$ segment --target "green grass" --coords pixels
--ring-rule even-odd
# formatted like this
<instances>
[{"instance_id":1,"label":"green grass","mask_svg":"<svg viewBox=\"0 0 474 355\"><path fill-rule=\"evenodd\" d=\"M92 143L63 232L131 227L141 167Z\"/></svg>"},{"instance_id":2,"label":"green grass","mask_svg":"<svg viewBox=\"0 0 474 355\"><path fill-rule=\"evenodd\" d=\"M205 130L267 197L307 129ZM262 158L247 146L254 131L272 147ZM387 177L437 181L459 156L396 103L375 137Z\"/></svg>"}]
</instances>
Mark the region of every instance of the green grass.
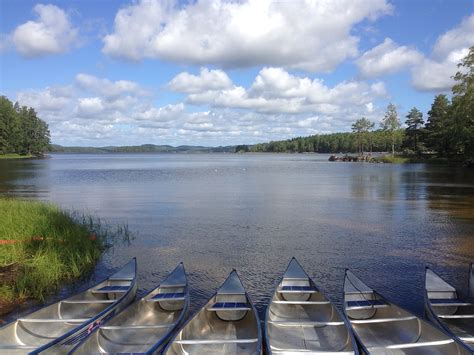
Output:
<instances>
[{"instance_id":1,"label":"green grass","mask_svg":"<svg viewBox=\"0 0 474 355\"><path fill-rule=\"evenodd\" d=\"M375 158L377 162L378 161L383 163L402 164L408 163L410 162L410 158L403 157L399 156L383 155L385 156Z\"/></svg>"},{"instance_id":2,"label":"green grass","mask_svg":"<svg viewBox=\"0 0 474 355\"><path fill-rule=\"evenodd\" d=\"M29 201L24 201L9 199L0 199L0 240L14 240L16 243L0 244L0 271L13 265L16 269L14 281L7 282L0 280L0 301L7 302L12 299L16 301L30 298L43 301L48 294L56 290L63 281L80 277L91 270L101 255L102 251L110 244L110 238L120 234L128 241L130 236L127 226L121 226L115 231L91 217L82 217L63 211L51 204Z\"/></svg>"},{"instance_id":3,"label":"green grass","mask_svg":"<svg viewBox=\"0 0 474 355\"><path fill-rule=\"evenodd\" d=\"M33 158L34 156L29 154L27 155L22 155L14 153L10 153L6 154L0 154L0 159L22 159Z\"/></svg>"}]
</instances>

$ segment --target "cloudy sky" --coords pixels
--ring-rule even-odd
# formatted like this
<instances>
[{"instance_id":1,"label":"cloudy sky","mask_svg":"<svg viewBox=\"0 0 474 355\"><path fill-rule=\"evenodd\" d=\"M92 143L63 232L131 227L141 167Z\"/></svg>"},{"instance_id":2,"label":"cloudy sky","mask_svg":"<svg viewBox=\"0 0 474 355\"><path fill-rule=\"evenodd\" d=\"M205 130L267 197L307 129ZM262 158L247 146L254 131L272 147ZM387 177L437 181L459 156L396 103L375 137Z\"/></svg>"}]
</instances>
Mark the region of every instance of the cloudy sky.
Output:
<instances>
[{"instance_id":1,"label":"cloudy sky","mask_svg":"<svg viewBox=\"0 0 474 355\"><path fill-rule=\"evenodd\" d=\"M353 121L363 116L379 122L389 101L395 103L402 120L411 107L416 106L426 114L436 93L449 93L456 65L474 43L474 0L251 0L247 1L199 0L189 1L155 0L80 0L39 2L24 0L2 0L0 4L0 94L36 109L50 127L53 143L68 145L124 145L150 143L163 144L223 145L261 142L319 133L349 131Z\"/></svg>"}]
</instances>

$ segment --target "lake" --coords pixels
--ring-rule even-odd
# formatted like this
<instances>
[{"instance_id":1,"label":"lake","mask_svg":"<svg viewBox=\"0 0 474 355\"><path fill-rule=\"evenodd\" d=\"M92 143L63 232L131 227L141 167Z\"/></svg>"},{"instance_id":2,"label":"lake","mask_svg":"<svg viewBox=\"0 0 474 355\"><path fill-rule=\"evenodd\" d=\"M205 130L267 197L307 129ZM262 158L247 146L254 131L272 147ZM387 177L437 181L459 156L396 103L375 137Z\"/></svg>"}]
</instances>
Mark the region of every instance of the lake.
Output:
<instances>
[{"instance_id":1,"label":"lake","mask_svg":"<svg viewBox=\"0 0 474 355\"><path fill-rule=\"evenodd\" d=\"M296 256L308 273L333 302L341 304L344 270L349 267L368 284L393 301L419 314L423 314L424 267L429 265L466 293L468 265L474 260L474 170L421 164L405 165L327 162L328 155L312 154L143 154L61 155L57 154L45 159L31 160L0 160L0 194L55 202L66 209L93 215L111 224L127 224L135 237L129 245L119 245L107 251L92 275L52 296L51 301L86 287L135 256L138 260L140 293L152 289L180 261L184 262L189 277L193 310L204 304L233 268L237 269L250 295L262 316L272 292L291 257ZM14 317L30 309L21 309Z\"/></svg>"}]
</instances>

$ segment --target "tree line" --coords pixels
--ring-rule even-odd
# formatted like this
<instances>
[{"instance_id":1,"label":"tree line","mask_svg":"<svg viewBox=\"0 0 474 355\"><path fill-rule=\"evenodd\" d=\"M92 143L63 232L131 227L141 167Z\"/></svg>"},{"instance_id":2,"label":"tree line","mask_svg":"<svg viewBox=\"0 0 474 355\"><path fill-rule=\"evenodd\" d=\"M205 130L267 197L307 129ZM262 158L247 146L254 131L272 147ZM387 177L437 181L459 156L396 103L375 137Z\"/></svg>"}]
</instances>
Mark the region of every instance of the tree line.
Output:
<instances>
[{"instance_id":1,"label":"tree line","mask_svg":"<svg viewBox=\"0 0 474 355\"><path fill-rule=\"evenodd\" d=\"M458 65L459 70L454 76L455 84L452 89L452 95L450 100L445 94L436 95L425 120L421 111L414 106L405 117L405 128L403 128L395 105L390 102L379 126L375 130L375 123L364 117L357 120L352 126L352 132L316 135L266 143L256 144L251 146L239 145L235 151L268 152L313 152L322 153L357 152L362 153L376 151L390 151L393 155L397 152L402 152L406 155L422 155L427 156L434 155L440 157L469 162L474 162L474 47L471 47L468 54Z\"/></svg>"},{"instance_id":2,"label":"tree line","mask_svg":"<svg viewBox=\"0 0 474 355\"><path fill-rule=\"evenodd\" d=\"M50 142L50 133L47 124L37 116L37 114L33 108L24 106L20 106L18 102L14 103L2 95L0 98L0 154L14 153L22 155L32 155L39 156L48 150Z\"/></svg>"}]
</instances>

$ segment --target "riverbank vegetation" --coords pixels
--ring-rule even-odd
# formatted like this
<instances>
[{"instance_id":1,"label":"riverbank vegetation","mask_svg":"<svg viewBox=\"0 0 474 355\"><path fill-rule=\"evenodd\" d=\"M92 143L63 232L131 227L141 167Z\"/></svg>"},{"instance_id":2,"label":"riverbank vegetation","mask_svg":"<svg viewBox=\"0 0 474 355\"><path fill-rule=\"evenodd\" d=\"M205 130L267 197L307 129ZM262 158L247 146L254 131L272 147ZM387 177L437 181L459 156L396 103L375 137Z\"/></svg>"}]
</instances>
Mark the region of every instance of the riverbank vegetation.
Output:
<instances>
[{"instance_id":1,"label":"riverbank vegetation","mask_svg":"<svg viewBox=\"0 0 474 355\"><path fill-rule=\"evenodd\" d=\"M109 245L112 235L122 234L125 239L129 237L128 228L122 227L112 233L98 221L88 217L77 218L53 205L40 202L0 199L0 314L7 313L18 304L28 299L43 301L48 294L56 290L64 281L83 276L92 269L104 249Z\"/></svg>"},{"instance_id":2,"label":"riverbank vegetation","mask_svg":"<svg viewBox=\"0 0 474 355\"><path fill-rule=\"evenodd\" d=\"M50 135L47 124L38 117L34 109L26 106L20 106L18 102L14 103L9 100L4 96L0 96L0 157L12 159L12 158L26 156L40 156L49 149Z\"/></svg>"},{"instance_id":3,"label":"riverbank vegetation","mask_svg":"<svg viewBox=\"0 0 474 355\"><path fill-rule=\"evenodd\" d=\"M395 104L389 104L378 128L374 130L376 124L363 117L355 122L352 126L352 132L309 136L247 146L242 145L237 147L236 151L245 152L282 152L353 153L357 152L362 155L368 152L391 152L391 157L386 157L385 162L404 162L425 161L448 162L446 161L462 162L470 165L474 164L474 47L471 47L469 53L458 66L459 70L454 76L455 84L452 89L451 100L444 93L435 96L425 122L421 111L414 107L406 114L405 127L403 128Z\"/></svg>"},{"instance_id":4,"label":"riverbank vegetation","mask_svg":"<svg viewBox=\"0 0 474 355\"><path fill-rule=\"evenodd\" d=\"M0 160L5 159L3 160L10 159L25 159L34 158L34 156L30 154L24 155L22 155L14 153L9 153L7 154L0 154Z\"/></svg>"}]
</instances>

